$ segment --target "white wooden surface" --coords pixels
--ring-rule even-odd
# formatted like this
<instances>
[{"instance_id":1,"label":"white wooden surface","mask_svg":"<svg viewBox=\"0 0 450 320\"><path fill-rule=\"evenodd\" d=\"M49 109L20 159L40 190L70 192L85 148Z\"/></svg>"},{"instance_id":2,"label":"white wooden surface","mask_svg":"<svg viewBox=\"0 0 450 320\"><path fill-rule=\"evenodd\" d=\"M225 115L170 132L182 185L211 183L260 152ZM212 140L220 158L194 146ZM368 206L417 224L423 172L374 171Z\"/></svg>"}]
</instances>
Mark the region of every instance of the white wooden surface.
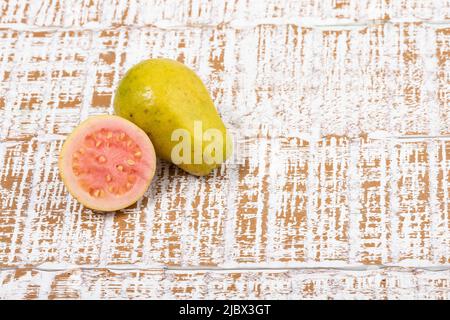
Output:
<instances>
[{"instance_id":1,"label":"white wooden surface","mask_svg":"<svg viewBox=\"0 0 450 320\"><path fill-rule=\"evenodd\" d=\"M450 103L450 1L329 0L325 1L176 1L164 0L142 1L12 1L0 1L0 208L0 298L348 298L375 298L448 299L450 295ZM159 163L156 177L145 197L136 205L119 214L94 214L70 197L58 176L57 157L64 138L80 121L93 114L112 113L111 102L118 80L130 66L145 58L162 56L180 60L197 71L211 92L225 123L238 139L239 151L235 159L207 178L192 177L165 163Z\"/></svg>"}]
</instances>

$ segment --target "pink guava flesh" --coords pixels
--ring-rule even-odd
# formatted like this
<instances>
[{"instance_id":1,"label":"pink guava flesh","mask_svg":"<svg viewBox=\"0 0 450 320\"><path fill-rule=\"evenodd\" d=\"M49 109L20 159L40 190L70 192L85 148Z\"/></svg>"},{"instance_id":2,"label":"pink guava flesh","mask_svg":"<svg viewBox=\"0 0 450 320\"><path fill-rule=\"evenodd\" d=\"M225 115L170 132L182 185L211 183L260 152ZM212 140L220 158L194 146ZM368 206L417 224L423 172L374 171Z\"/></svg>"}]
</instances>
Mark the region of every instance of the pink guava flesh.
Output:
<instances>
[{"instance_id":1,"label":"pink guava flesh","mask_svg":"<svg viewBox=\"0 0 450 320\"><path fill-rule=\"evenodd\" d=\"M78 126L66 140L61 151L59 159L59 168L62 179L68 190L76 199L89 208L102 211L113 211L125 208L136 202L146 191L155 173L156 161L155 152L152 144L146 133L130 121L117 116L106 115L91 117Z\"/></svg>"}]
</instances>

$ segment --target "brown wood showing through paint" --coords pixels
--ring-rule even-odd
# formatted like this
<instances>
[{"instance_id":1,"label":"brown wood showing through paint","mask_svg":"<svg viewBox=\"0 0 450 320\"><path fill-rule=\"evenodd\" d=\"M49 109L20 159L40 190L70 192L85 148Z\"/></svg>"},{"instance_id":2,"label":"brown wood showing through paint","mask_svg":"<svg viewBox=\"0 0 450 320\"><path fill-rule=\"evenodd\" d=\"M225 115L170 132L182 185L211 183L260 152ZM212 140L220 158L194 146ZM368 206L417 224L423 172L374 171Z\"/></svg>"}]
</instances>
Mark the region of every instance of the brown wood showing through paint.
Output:
<instances>
[{"instance_id":1,"label":"brown wood showing through paint","mask_svg":"<svg viewBox=\"0 0 450 320\"><path fill-rule=\"evenodd\" d=\"M450 1L310 0L181 1L177 6L170 0L90 2L57 0L44 2L4 1L0 6L0 234L0 298L38 299L85 298L124 299L243 298L285 298L450 299L450 68ZM237 140L236 156L206 178L194 177L165 162L159 161L155 178L145 195L136 205L116 213L100 214L85 208L69 195L58 175L57 158L65 137L83 120L91 115L111 113L115 87L128 68L141 60L153 57L178 59L196 71L209 90L222 118Z\"/></svg>"}]
</instances>

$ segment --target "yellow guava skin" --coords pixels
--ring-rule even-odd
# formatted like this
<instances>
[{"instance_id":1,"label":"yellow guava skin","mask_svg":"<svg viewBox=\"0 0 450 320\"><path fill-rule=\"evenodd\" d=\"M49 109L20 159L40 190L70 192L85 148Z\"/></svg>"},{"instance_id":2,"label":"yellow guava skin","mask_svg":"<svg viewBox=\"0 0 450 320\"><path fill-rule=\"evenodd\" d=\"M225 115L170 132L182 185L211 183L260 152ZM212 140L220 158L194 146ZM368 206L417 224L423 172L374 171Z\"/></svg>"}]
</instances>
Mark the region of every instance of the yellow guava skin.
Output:
<instances>
[{"instance_id":1,"label":"yellow guava skin","mask_svg":"<svg viewBox=\"0 0 450 320\"><path fill-rule=\"evenodd\" d=\"M198 141L200 135L194 136L194 121L201 121L203 133L209 129L218 129L224 138L223 149L224 161L231 155L231 140L210 96L208 91L202 81L193 71L183 64L174 60L160 58L145 60L131 67L120 82L115 94L114 103L114 109L116 114L131 121L146 132L153 143L157 156L173 163L171 156L172 150L180 141L171 141L173 131L177 129L185 129L190 133L191 141L191 159L194 160L194 145L202 145L202 155L209 141ZM207 175L221 164L219 163L207 164L203 159L200 163L176 164L182 169L194 175L201 176Z\"/></svg>"}]
</instances>

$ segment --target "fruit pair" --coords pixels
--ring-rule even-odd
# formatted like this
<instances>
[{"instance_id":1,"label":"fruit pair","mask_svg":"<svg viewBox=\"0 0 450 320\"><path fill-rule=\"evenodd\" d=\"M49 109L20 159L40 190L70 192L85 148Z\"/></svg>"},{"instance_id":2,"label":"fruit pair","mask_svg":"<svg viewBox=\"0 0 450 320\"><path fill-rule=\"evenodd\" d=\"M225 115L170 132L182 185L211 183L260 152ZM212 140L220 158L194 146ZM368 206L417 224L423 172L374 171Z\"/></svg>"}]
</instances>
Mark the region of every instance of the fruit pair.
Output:
<instances>
[{"instance_id":1,"label":"fruit pair","mask_svg":"<svg viewBox=\"0 0 450 320\"><path fill-rule=\"evenodd\" d=\"M71 194L87 207L102 211L115 211L126 207L136 202L146 191L155 173L156 161L155 153L161 158L172 162L191 174L202 176L208 174L231 154L231 140L206 88L194 72L182 64L169 59L150 59L137 64L129 70L119 84L114 101L114 108L117 116L97 116L89 118L77 127L67 139L62 148L59 159L59 168L62 179Z\"/></svg>"}]
</instances>

